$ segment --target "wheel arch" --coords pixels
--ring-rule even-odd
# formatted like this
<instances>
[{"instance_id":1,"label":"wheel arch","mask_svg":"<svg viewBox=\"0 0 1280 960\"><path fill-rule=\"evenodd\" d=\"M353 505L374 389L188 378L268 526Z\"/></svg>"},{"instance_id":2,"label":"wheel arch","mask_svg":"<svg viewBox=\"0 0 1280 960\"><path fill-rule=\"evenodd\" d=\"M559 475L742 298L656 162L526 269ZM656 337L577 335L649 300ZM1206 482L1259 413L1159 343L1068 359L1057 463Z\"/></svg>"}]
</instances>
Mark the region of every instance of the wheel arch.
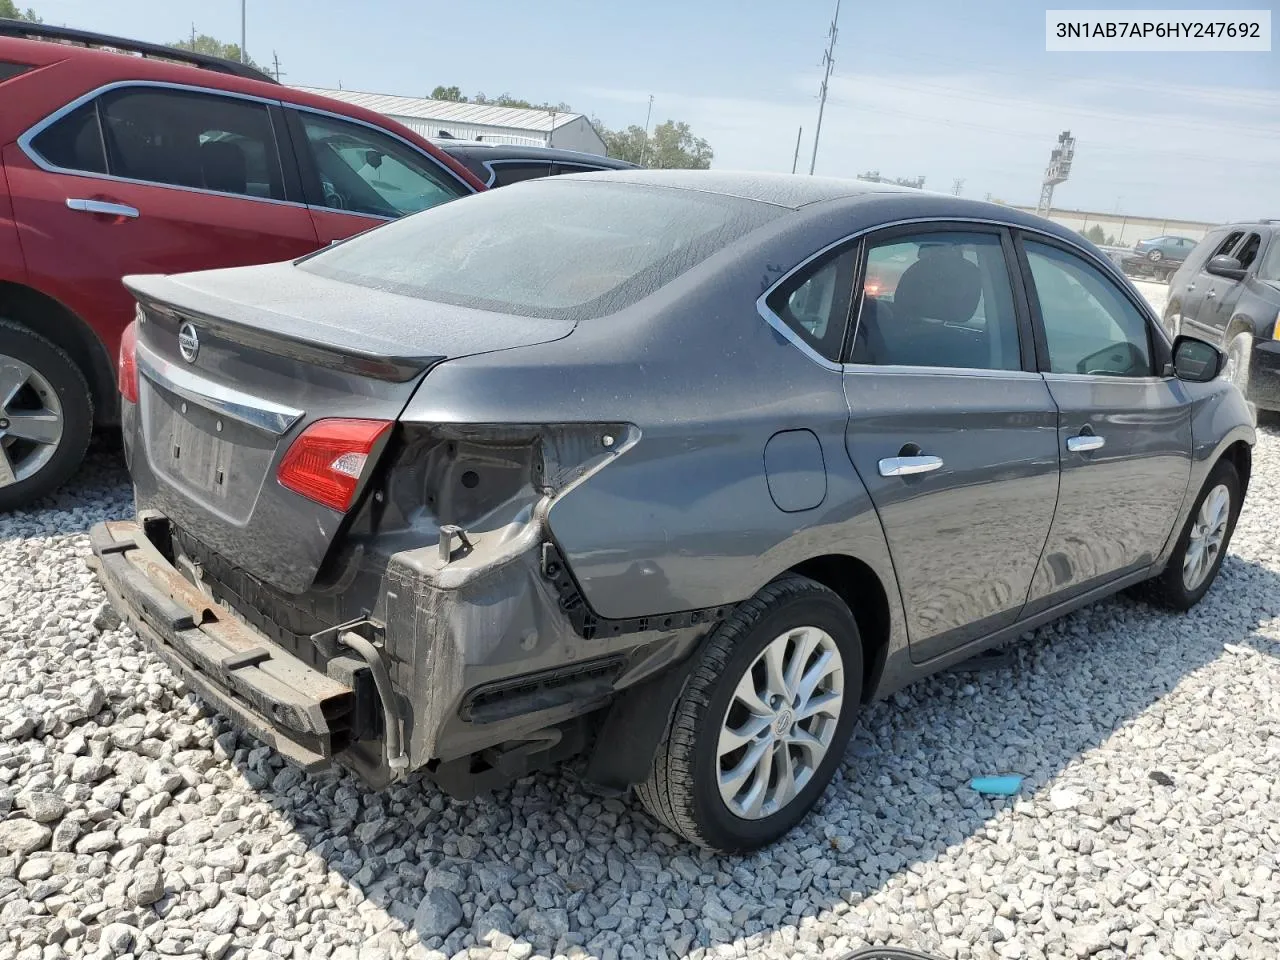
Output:
<instances>
[{"instance_id":1,"label":"wheel arch","mask_svg":"<svg viewBox=\"0 0 1280 960\"><path fill-rule=\"evenodd\" d=\"M1228 347L1233 339L1241 333L1247 333L1256 338L1258 334L1257 326L1253 319L1244 314L1235 314L1228 323L1223 341L1224 347Z\"/></svg>"},{"instance_id":2,"label":"wheel arch","mask_svg":"<svg viewBox=\"0 0 1280 960\"><path fill-rule=\"evenodd\" d=\"M78 366L90 387L95 415L95 425L113 425L119 422L119 405L117 397L114 366L105 347L89 324L59 301L26 284L0 280L0 316L47 339L66 352Z\"/></svg>"},{"instance_id":3,"label":"wheel arch","mask_svg":"<svg viewBox=\"0 0 1280 960\"><path fill-rule=\"evenodd\" d=\"M1232 463L1235 468L1240 481L1241 488L1240 492L1242 500L1247 493L1252 467L1252 451L1250 446L1245 440L1237 440L1225 449L1219 457L1218 461L1226 460Z\"/></svg>"},{"instance_id":4,"label":"wheel arch","mask_svg":"<svg viewBox=\"0 0 1280 960\"><path fill-rule=\"evenodd\" d=\"M883 584L871 566L856 557L845 554L827 554L806 560L787 571L814 580L836 593L845 602L857 624L863 651L863 679L861 697L863 703L869 702L880 681L887 658L891 632L891 615L888 595Z\"/></svg>"}]
</instances>

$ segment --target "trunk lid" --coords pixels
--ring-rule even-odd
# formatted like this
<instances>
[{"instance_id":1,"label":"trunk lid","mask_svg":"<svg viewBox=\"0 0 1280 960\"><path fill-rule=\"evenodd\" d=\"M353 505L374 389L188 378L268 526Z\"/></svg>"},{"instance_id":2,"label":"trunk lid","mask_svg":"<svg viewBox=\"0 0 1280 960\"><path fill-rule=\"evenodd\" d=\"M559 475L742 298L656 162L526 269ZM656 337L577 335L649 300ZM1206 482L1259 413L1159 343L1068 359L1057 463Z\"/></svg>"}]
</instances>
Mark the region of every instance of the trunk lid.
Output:
<instances>
[{"instance_id":1,"label":"trunk lid","mask_svg":"<svg viewBox=\"0 0 1280 960\"><path fill-rule=\"evenodd\" d=\"M308 499L276 482L280 460L297 437L316 420L337 418L395 421L432 367L447 359L556 340L573 331L573 322L493 314L369 289L306 273L287 263L179 275L126 277L125 284L139 301L139 404L130 440L139 511L154 507L195 538L255 578L296 594L310 587L343 528L345 514ZM374 452L361 475L364 482L371 475L385 443Z\"/></svg>"}]
</instances>

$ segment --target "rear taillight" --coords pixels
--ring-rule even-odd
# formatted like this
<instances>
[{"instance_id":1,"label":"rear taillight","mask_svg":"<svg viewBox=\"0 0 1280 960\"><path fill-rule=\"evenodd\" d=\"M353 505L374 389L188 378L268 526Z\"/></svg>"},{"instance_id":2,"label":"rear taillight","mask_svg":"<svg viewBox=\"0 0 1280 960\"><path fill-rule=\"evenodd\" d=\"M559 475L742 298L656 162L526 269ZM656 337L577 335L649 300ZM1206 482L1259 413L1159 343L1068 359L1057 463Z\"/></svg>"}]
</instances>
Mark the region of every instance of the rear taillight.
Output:
<instances>
[{"instance_id":1,"label":"rear taillight","mask_svg":"<svg viewBox=\"0 0 1280 960\"><path fill-rule=\"evenodd\" d=\"M341 512L347 511L355 497L371 454L393 425L391 421L354 419L327 419L313 422L291 445L281 462L278 472L278 480L281 485L311 500Z\"/></svg>"},{"instance_id":2,"label":"rear taillight","mask_svg":"<svg viewBox=\"0 0 1280 960\"><path fill-rule=\"evenodd\" d=\"M125 329L120 340L117 368L119 393L124 400L134 404L138 403L139 395L136 355L138 332L138 322L135 318Z\"/></svg>"}]
</instances>

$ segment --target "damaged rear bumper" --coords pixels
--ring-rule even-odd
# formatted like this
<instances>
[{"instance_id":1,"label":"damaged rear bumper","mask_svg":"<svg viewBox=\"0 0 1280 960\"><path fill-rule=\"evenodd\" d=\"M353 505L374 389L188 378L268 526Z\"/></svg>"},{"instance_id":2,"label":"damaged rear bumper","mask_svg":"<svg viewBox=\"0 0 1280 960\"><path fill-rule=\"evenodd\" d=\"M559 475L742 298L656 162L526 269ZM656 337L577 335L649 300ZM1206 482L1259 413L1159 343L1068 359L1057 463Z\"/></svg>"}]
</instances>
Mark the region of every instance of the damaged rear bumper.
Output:
<instances>
[{"instance_id":1,"label":"damaged rear bumper","mask_svg":"<svg viewBox=\"0 0 1280 960\"><path fill-rule=\"evenodd\" d=\"M96 570L111 600L128 624L198 695L241 728L280 752L287 760L309 771L323 768L352 743L359 714L356 689L309 666L219 606L194 587L148 539L141 524L130 521L95 524L90 535Z\"/></svg>"}]
</instances>

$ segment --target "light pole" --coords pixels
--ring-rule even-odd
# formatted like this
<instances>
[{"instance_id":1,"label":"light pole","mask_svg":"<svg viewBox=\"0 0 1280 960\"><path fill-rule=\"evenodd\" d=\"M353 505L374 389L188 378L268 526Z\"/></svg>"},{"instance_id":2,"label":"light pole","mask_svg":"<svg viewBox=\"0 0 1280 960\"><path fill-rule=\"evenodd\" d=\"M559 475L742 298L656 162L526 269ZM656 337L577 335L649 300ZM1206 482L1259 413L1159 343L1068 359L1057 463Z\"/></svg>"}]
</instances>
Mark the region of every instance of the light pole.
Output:
<instances>
[{"instance_id":1,"label":"light pole","mask_svg":"<svg viewBox=\"0 0 1280 960\"><path fill-rule=\"evenodd\" d=\"M649 139L649 129L654 96L650 94L648 100L648 107L646 115L646 119L640 166L644 166L647 154L647 150Z\"/></svg>"},{"instance_id":2,"label":"light pole","mask_svg":"<svg viewBox=\"0 0 1280 960\"><path fill-rule=\"evenodd\" d=\"M246 6L247 0L241 0L241 34L240 57L241 63L248 63L246 48Z\"/></svg>"}]
</instances>

